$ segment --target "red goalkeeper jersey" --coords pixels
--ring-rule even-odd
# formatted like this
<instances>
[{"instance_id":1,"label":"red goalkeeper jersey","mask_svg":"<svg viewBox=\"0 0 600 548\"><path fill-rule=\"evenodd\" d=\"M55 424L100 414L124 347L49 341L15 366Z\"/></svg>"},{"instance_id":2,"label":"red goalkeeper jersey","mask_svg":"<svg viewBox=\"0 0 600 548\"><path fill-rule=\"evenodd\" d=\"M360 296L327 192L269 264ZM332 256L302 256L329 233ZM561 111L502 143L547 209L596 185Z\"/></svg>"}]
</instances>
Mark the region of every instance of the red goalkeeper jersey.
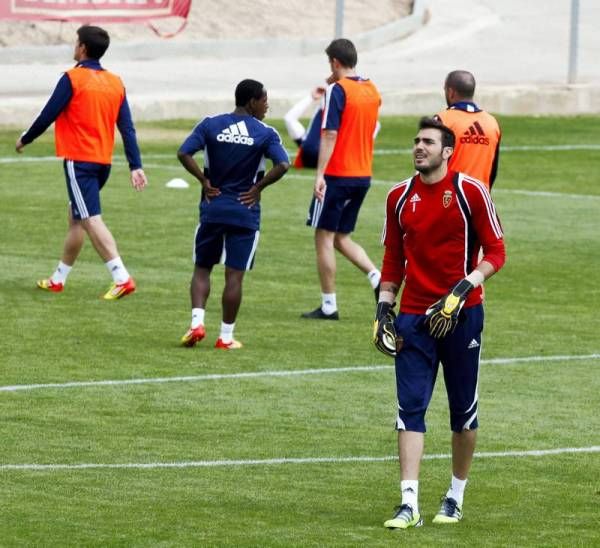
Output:
<instances>
[{"instance_id":1,"label":"red goalkeeper jersey","mask_svg":"<svg viewBox=\"0 0 600 548\"><path fill-rule=\"evenodd\" d=\"M404 281L400 305L400 312L423 314L429 306L449 292L455 284L472 271L479 262L479 250L483 249L483 259L492 264L497 272L505 263L505 249L502 229L491 198L484 184L462 173L450 171L442 180L434 184L425 184L418 175L395 185L388 194L386 205L386 217L382 238L385 248L381 281L389 281L399 285ZM482 286L470 292L464 307L473 306L482 302Z\"/></svg>"}]
</instances>

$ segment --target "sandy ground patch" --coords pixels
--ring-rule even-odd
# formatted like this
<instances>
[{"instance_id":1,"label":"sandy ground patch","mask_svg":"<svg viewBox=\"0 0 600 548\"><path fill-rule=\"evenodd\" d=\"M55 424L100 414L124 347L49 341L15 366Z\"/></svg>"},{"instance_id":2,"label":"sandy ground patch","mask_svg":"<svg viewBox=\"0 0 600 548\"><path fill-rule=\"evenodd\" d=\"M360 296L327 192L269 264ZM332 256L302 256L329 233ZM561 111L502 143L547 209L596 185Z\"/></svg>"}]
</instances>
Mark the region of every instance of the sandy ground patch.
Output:
<instances>
[{"instance_id":1,"label":"sandy ground patch","mask_svg":"<svg viewBox=\"0 0 600 548\"><path fill-rule=\"evenodd\" d=\"M238 39L281 37L299 38L304 37L328 37L333 35L335 24L335 0L287 0L281 3L270 0L193 0L187 26L184 31L175 37L174 41L190 41L221 38ZM410 13L413 0L345 0L344 34L349 36L372 29L400 18ZM0 46L20 46L70 44L80 23L56 22L11 22L0 22ZM112 38L121 42L134 41L161 41L146 25L120 24L104 24ZM181 24L178 20L154 22L161 31L170 32Z\"/></svg>"}]
</instances>

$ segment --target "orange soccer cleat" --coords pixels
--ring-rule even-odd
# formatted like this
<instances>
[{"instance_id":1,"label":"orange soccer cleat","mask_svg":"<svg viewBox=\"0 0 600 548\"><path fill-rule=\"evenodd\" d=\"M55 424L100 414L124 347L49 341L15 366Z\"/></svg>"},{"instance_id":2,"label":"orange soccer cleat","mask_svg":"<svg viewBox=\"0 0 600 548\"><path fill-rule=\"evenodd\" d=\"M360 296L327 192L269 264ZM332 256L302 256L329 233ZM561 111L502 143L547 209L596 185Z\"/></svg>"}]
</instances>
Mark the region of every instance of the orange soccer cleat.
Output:
<instances>
[{"instance_id":1,"label":"orange soccer cleat","mask_svg":"<svg viewBox=\"0 0 600 548\"><path fill-rule=\"evenodd\" d=\"M243 346L242 343L236 340L232 339L232 341L228 343L223 342L222 338L218 338L215 344L215 348L219 349L228 350L240 349Z\"/></svg>"},{"instance_id":2,"label":"orange soccer cleat","mask_svg":"<svg viewBox=\"0 0 600 548\"><path fill-rule=\"evenodd\" d=\"M131 276L126 282L120 284L114 283L104 295L102 299L109 300L116 300L121 298L129 294L134 292L136 289L136 285L134 280Z\"/></svg>"},{"instance_id":3,"label":"orange soccer cleat","mask_svg":"<svg viewBox=\"0 0 600 548\"><path fill-rule=\"evenodd\" d=\"M59 282L57 283L52 281L52 279L41 279L36 282L38 288L48 291L57 293L62 292L64 288L64 284Z\"/></svg>"},{"instance_id":4,"label":"orange soccer cleat","mask_svg":"<svg viewBox=\"0 0 600 548\"><path fill-rule=\"evenodd\" d=\"M181 339L181 345L187 347L193 347L196 343L200 341L204 338L206 333L203 324L195 328L190 328Z\"/></svg>"}]
</instances>

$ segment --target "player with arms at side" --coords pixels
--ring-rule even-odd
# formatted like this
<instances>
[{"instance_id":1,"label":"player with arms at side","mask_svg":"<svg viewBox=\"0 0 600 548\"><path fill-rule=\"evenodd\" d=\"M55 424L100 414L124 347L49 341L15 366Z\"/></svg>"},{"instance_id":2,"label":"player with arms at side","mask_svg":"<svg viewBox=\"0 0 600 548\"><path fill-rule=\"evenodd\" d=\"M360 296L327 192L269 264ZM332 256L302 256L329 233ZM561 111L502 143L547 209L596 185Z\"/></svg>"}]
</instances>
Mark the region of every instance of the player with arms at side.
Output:
<instances>
[{"instance_id":1,"label":"player with arms at side","mask_svg":"<svg viewBox=\"0 0 600 548\"><path fill-rule=\"evenodd\" d=\"M435 116L455 133L456 140L454 152L449 161L449 169L462 172L483 182L490 190L497 176L499 159L499 152L501 137L501 131L497 120L490 114L481 109L473 100L475 91L475 79L472 73L462 70L456 70L449 73L445 79L444 90L446 101L448 108Z\"/></svg>"},{"instance_id":2,"label":"player with arms at side","mask_svg":"<svg viewBox=\"0 0 600 548\"><path fill-rule=\"evenodd\" d=\"M293 165L296 169L305 168L317 168L321 136L321 128L325 104L324 99L326 88L319 86L314 89L291 108L284 116L284 120L288 134L298 146L298 150ZM315 103L317 103L307 128L303 126L299 119L306 110ZM381 126L378 120L374 133L374 138L376 138ZM326 79L327 86L335 81L335 77L332 75Z\"/></svg>"},{"instance_id":3,"label":"player with arms at side","mask_svg":"<svg viewBox=\"0 0 600 548\"><path fill-rule=\"evenodd\" d=\"M222 318L221 331L214 347L228 350L241 348L242 344L233 338L235 322L242 298L242 283L246 271L252 268L259 238L261 192L268 186L279 180L289 168L289 159L276 130L262 122L268 108L267 93L260 82L246 78L235 89L235 110L231 113L205 118L197 125L179 149L178 157L183 166L200 181L202 188L200 204L200 219L195 236L194 261L195 265L190 289L192 308L191 326L181 340L183 346L191 347L205 337L205 308L210 292L210 276L214 265L223 260L225 267L225 285L222 297ZM202 149L204 156L204 169L200 168L193 156ZM273 167L265 174L265 157L273 161Z\"/></svg>"},{"instance_id":4,"label":"player with arms at side","mask_svg":"<svg viewBox=\"0 0 600 548\"><path fill-rule=\"evenodd\" d=\"M32 125L16 142L16 151L21 153L24 147L43 133L55 121L56 155L64 158L64 169L70 202L69 213L69 227L59 265L51 278L37 281L38 288L54 292L62 292L68 276L83 246L86 232L97 252L104 261L113 279L113 284L104 295L104 299L115 300L132 293L137 287L123 263L114 238L101 217L100 193L110 174L114 141L115 123L121 134L131 173L131 185L140 192L148 184L142 166L136 135L124 87L119 77L102 68L99 61L110 44L108 32L98 27L85 25L78 29L74 55L76 66L64 73L47 103Z\"/></svg>"},{"instance_id":5,"label":"player with arms at side","mask_svg":"<svg viewBox=\"0 0 600 548\"><path fill-rule=\"evenodd\" d=\"M336 293L336 250L367 275L368 280L377 295L380 273L361 246L351 239L350 234L354 231L361 205L369 189L372 174L373 144L381 99L377 88L371 81L356 75L357 53L353 43L345 38L335 40L325 49L335 82L327 88L317 170L312 201L310 206L307 225L315 228L315 244L322 302L316 309L302 314L302 318L339 320Z\"/></svg>"},{"instance_id":6,"label":"player with arms at side","mask_svg":"<svg viewBox=\"0 0 600 548\"><path fill-rule=\"evenodd\" d=\"M505 250L502 229L489 193L481 182L464 174L447 169L453 150L455 134L436 119L423 118L414 142L413 155L417 175L394 186L387 196L383 241L385 248L380 292L373 335L377 348L395 357L398 408L397 423L402 498L393 518L385 521L385 527L399 529L420 526L422 522L418 504L419 475L424 446L425 416L433 391L440 361L442 365L449 405L452 436L452 473L451 484L433 521L441 524L458 522L462 518L463 496L474 452L477 431L478 377L483 325L482 284L505 264ZM398 316L390 328L391 309L403 283ZM484 257L478 260L480 248Z\"/></svg>"}]
</instances>

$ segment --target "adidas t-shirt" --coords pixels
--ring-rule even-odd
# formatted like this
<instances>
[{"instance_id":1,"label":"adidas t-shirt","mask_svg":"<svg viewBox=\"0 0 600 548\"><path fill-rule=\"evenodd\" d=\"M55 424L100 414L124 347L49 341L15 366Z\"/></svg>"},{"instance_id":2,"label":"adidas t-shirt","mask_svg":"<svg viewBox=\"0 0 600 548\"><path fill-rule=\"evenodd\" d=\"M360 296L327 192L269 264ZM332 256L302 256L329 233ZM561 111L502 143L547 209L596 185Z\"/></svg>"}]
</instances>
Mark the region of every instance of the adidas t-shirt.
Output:
<instances>
[{"instance_id":1,"label":"adidas t-shirt","mask_svg":"<svg viewBox=\"0 0 600 548\"><path fill-rule=\"evenodd\" d=\"M489 193L481 182L466 175L449 170L444 178L433 184L424 183L419 174L397 184L389 191L386 202L386 219L384 224L383 241L385 248L381 272L381 282L392 282L399 286L404 282L399 310L403 313L414 314L424 314L428 307L446 294L479 263L479 250L483 249L483 259L493 265L497 272L505 263L505 249L502 228ZM481 286L471 291L465 303L465 308L481 304L483 297L483 291Z\"/></svg>"},{"instance_id":2,"label":"adidas t-shirt","mask_svg":"<svg viewBox=\"0 0 600 548\"><path fill-rule=\"evenodd\" d=\"M229 113L203 119L192 131L180 148L180 152L192 155L203 149L204 153L204 173L209 179L212 186L220 189L221 194L207 202L203 193L200 203L200 222L224 223L258 230L260 223L260 202L249 208L238 201L239 194L248 190L264 176L267 157L275 164L289 161L287 153L276 130L251 116Z\"/></svg>"}]
</instances>

